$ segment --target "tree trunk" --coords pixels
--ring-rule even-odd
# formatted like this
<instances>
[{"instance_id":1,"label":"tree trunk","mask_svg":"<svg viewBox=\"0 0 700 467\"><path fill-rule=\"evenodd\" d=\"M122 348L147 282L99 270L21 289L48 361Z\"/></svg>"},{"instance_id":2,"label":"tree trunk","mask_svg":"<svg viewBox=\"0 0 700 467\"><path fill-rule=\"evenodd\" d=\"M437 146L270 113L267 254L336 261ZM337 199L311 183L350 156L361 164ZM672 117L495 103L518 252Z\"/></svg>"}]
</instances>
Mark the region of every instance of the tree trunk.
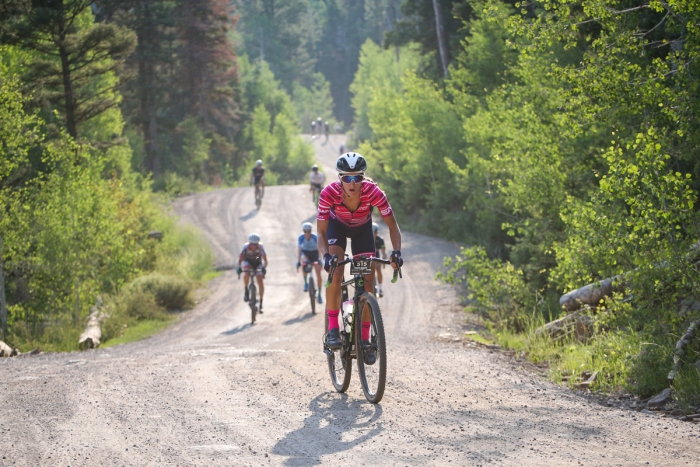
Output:
<instances>
[{"instance_id":1,"label":"tree trunk","mask_svg":"<svg viewBox=\"0 0 700 467\"><path fill-rule=\"evenodd\" d=\"M433 4L435 16L436 24L437 37L440 59L443 71L444 76L447 77L448 75L447 48L444 35L444 30L443 26L439 0L433 0Z\"/></svg>"},{"instance_id":2,"label":"tree trunk","mask_svg":"<svg viewBox=\"0 0 700 467\"><path fill-rule=\"evenodd\" d=\"M4 275L4 263L2 254L3 246L3 238L4 237L0 236L0 323L2 327L2 341L6 340L7 328L7 311L5 298Z\"/></svg>"},{"instance_id":3,"label":"tree trunk","mask_svg":"<svg viewBox=\"0 0 700 467\"><path fill-rule=\"evenodd\" d=\"M57 44L61 65L62 78L64 90L65 109L67 130L70 136L77 140L77 128L75 114L75 103L68 52L66 46L66 30L65 17L58 24L59 32L59 40Z\"/></svg>"},{"instance_id":4,"label":"tree trunk","mask_svg":"<svg viewBox=\"0 0 700 467\"><path fill-rule=\"evenodd\" d=\"M96 348L100 346L101 333L100 322L103 316L98 307L94 306L91 310L85 330L81 335L79 339L79 346L81 349Z\"/></svg>"},{"instance_id":5,"label":"tree trunk","mask_svg":"<svg viewBox=\"0 0 700 467\"><path fill-rule=\"evenodd\" d=\"M395 29L398 19L396 7L395 0L390 0L390 5L389 3L390 8L391 18L390 17L391 25L391 30ZM396 61L399 62L400 60L400 50L398 45L395 46Z\"/></svg>"}]
</instances>

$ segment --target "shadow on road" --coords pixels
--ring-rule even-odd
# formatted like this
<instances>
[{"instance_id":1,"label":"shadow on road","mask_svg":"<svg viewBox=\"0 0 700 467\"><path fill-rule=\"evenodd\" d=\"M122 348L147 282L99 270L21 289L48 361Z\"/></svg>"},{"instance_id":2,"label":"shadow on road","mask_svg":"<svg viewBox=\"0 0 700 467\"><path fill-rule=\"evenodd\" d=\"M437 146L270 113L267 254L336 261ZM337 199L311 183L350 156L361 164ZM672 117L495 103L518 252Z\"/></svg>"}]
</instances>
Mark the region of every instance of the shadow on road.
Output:
<instances>
[{"instance_id":1,"label":"shadow on road","mask_svg":"<svg viewBox=\"0 0 700 467\"><path fill-rule=\"evenodd\" d=\"M254 217L258 214L259 210L253 208L249 213L239 218L241 221L245 221L250 219Z\"/></svg>"},{"instance_id":2,"label":"shadow on road","mask_svg":"<svg viewBox=\"0 0 700 467\"><path fill-rule=\"evenodd\" d=\"M234 335L254 326L252 325L254 324L248 323L247 324L239 326L230 330L220 333L223 335Z\"/></svg>"},{"instance_id":3,"label":"shadow on road","mask_svg":"<svg viewBox=\"0 0 700 467\"><path fill-rule=\"evenodd\" d=\"M290 325L298 323L304 322L310 319L315 315L310 312L306 313L308 314L294 318L288 320L283 322L284 325Z\"/></svg>"},{"instance_id":4,"label":"shadow on road","mask_svg":"<svg viewBox=\"0 0 700 467\"><path fill-rule=\"evenodd\" d=\"M372 405L363 400L349 398L346 394L330 393L323 393L314 398L309 405L310 414L304 422L304 426L288 434L275 445L272 452L277 455L289 457L283 464L289 466L310 466L322 464L321 456L338 453L350 449L355 446L366 442L383 431L382 424L377 422L383 413L380 405Z\"/></svg>"}]
</instances>

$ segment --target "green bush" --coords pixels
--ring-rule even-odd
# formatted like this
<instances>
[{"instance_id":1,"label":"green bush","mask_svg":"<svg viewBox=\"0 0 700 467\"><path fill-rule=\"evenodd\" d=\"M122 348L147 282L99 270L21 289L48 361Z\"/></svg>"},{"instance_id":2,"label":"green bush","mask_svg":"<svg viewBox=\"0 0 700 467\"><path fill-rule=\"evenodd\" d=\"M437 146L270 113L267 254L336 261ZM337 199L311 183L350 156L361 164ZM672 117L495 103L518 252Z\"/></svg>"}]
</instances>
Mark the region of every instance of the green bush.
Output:
<instances>
[{"instance_id":1,"label":"green bush","mask_svg":"<svg viewBox=\"0 0 700 467\"><path fill-rule=\"evenodd\" d=\"M130 287L145 293L152 294L158 305L162 306L169 310L181 310L189 307L193 304L190 295L190 283L186 280L178 276L162 274L155 272L138 278L131 283Z\"/></svg>"}]
</instances>

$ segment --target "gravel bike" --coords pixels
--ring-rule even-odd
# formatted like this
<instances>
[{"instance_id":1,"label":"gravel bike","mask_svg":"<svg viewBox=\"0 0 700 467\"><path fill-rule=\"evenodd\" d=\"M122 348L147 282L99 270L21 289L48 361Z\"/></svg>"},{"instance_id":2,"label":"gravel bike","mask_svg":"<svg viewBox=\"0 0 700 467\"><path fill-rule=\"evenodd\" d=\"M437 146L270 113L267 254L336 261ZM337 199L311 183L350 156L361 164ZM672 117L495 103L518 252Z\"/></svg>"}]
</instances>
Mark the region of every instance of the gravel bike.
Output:
<instances>
[{"instance_id":1,"label":"gravel bike","mask_svg":"<svg viewBox=\"0 0 700 467\"><path fill-rule=\"evenodd\" d=\"M262 203L262 199L264 195L264 192L262 188L258 185L256 185L255 188L255 201L256 209L260 209Z\"/></svg>"},{"instance_id":2,"label":"gravel bike","mask_svg":"<svg viewBox=\"0 0 700 467\"><path fill-rule=\"evenodd\" d=\"M387 364L385 334L379 306L374 294L364 291L364 276L372 274L373 263L391 264L391 261L373 257L353 259L349 258L339 262L336 254L331 261L331 269L326 287L330 286L336 267L350 263L350 274L353 278L341 283L342 298L339 317L340 333L342 345L339 349L330 349L326 343L327 330L323 337L324 352L327 356L329 371L335 390L342 393L348 389L351 377L352 359L357 359L358 373L364 394L368 401L375 404L381 401L385 389ZM362 314L370 317L370 340L368 347L363 347L361 336ZM376 362L371 365L364 364L364 353L369 350L375 350L377 357ZM355 291L352 300L352 309L348 311L343 309L343 304L348 302L348 286L353 286ZM400 268L395 271L391 282L395 283L402 275ZM328 317L326 313L326 331L328 328Z\"/></svg>"},{"instance_id":3,"label":"gravel bike","mask_svg":"<svg viewBox=\"0 0 700 467\"><path fill-rule=\"evenodd\" d=\"M256 316L259 310L257 303L257 289L255 284L256 278L255 270L253 270L250 275L248 289L248 303L251 310L251 324L255 324L256 320ZM264 267L263 270L263 279L265 275ZM238 274L238 278L240 281L240 271Z\"/></svg>"},{"instance_id":4,"label":"gravel bike","mask_svg":"<svg viewBox=\"0 0 700 467\"><path fill-rule=\"evenodd\" d=\"M320 187L314 186L312 189L312 201L317 208L318 206L318 205L321 189Z\"/></svg>"},{"instance_id":5,"label":"gravel bike","mask_svg":"<svg viewBox=\"0 0 700 467\"><path fill-rule=\"evenodd\" d=\"M314 276L316 273L314 270L314 265L319 263L318 261L314 262L309 262L304 255L302 263L302 267L305 274L306 272L308 279L308 292L310 300L312 314L316 315L316 294L317 290L315 284Z\"/></svg>"}]
</instances>

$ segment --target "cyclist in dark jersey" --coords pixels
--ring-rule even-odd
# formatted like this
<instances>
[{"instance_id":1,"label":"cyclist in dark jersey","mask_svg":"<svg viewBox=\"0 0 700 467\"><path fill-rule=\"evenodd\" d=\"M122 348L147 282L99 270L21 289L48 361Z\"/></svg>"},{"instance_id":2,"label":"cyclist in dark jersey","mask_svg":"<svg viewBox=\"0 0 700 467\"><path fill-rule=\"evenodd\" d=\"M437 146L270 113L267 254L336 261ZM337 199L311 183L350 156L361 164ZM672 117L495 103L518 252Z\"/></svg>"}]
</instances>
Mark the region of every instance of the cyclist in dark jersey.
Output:
<instances>
[{"instance_id":1,"label":"cyclist in dark jersey","mask_svg":"<svg viewBox=\"0 0 700 467\"><path fill-rule=\"evenodd\" d=\"M375 246L375 256L378 258L385 259L387 258L385 241L382 237L378 235L378 229L379 227L377 223L373 223L372 228L374 236ZM377 292L379 297L383 297L382 282L383 278L382 273L383 264L375 264L375 270L377 278Z\"/></svg>"},{"instance_id":2,"label":"cyclist in dark jersey","mask_svg":"<svg viewBox=\"0 0 700 467\"><path fill-rule=\"evenodd\" d=\"M266 253L262 243L260 241L260 235L253 233L248 237L249 242L245 243L239 255L237 274L245 273L244 278L244 301L248 302L249 298L248 287L251 275L255 276L258 284L260 301L259 313L262 314L264 291L264 285L263 281L268 261Z\"/></svg>"},{"instance_id":3,"label":"cyclist in dark jersey","mask_svg":"<svg viewBox=\"0 0 700 467\"><path fill-rule=\"evenodd\" d=\"M262 160L256 161L256 166L252 169L251 180L251 184L255 185L256 191L259 186L261 189L261 197L264 193L265 183L265 170L263 166Z\"/></svg>"}]
</instances>

